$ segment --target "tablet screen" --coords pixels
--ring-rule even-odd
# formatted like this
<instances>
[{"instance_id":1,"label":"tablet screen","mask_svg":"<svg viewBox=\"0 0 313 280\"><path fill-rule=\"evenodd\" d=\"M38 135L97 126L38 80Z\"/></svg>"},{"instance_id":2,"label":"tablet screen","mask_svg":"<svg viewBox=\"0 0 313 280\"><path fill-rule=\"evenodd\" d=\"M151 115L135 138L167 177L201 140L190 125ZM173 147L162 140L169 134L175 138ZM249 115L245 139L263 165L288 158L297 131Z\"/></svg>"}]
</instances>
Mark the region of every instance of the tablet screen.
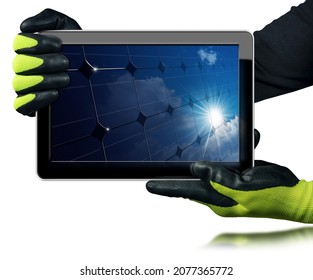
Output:
<instances>
[{"instance_id":1,"label":"tablet screen","mask_svg":"<svg viewBox=\"0 0 313 280\"><path fill-rule=\"evenodd\" d=\"M70 86L60 91L59 100L51 109L51 161L186 161L207 160L221 162L239 162L238 127L239 101L239 89L238 46L234 45L229 46L203 45L196 46L178 45L172 46L158 45L65 45L61 52L68 57L70 64L68 71L71 82Z\"/></svg>"},{"instance_id":2,"label":"tablet screen","mask_svg":"<svg viewBox=\"0 0 313 280\"><path fill-rule=\"evenodd\" d=\"M43 120L45 114L49 121L48 142L48 166L45 171L57 170L64 177L137 177L163 177L190 176L189 166L193 161L207 160L235 168L251 164L251 154L245 150L251 149L252 114L248 109L252 102L251 73L251 60L248 66L242 61L240 43L170 43L117 43L94 44L95 43L63 43L61 51L71 62L67 71L71 81L69 86L59 91L59 97L46 114L39 112L39 119ZM47 150L47 143L42 146L38 140L39 159L43 149ZM43 126L39 120L38 135L42 134ZM244 89L247 85L245 79L249 79L249 89ZM251 118L248 127L246 118ZM248 90L251 96L247 98Z\"/></svg>"}]
</instances>

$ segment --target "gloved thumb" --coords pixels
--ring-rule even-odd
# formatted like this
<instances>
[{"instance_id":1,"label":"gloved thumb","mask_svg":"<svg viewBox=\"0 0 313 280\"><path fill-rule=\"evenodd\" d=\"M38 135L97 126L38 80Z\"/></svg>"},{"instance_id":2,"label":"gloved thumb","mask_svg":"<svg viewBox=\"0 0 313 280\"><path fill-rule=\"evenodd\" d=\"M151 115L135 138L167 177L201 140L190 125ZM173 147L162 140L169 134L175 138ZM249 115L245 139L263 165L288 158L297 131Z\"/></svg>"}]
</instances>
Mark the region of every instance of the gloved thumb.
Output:
<instances>
[{"instance_id":1,"label":"gloved thumb","mask_svg":"<svg viewBox=\"0 0 313 280\"><path fill-rule=\"evenodd\" d=\"M254 129L254 148L256 148L260 140L261 134L260 136L260 132L256 129Z\"/></svg>"},{"instance_id":2,"label":"gloved thumb","mask_svg":"<svg viewBox=\"0 0 313 280\"><path fill-rule=\"evenodd\" d=\"M45 30L81 30L81 28L77 22L73 19L64 14L51 9L46 9L38 14L32 17L28 18L22 22L20 28L22 32L30 33L35 32L39 32Z\"/></svg>"}]
</instances>

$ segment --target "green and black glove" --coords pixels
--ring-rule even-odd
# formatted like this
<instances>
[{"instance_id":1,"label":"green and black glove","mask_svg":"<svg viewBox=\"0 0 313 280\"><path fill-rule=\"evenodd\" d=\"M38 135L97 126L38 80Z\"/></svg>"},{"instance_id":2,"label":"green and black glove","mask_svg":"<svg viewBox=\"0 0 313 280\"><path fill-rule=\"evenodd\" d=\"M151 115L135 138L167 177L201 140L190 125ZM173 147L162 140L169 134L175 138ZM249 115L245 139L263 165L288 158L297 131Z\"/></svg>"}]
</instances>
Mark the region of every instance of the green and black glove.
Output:
<instances>
[{"instance_id":1,"label":"green and black glove","mask_svg":"<svg viewBox=\"0 0 313 280\"><path fill-rule=\"evenodd\" d=\"M50 104L56 100L58 96L58 90L69 85L69 78L65 71L68 67L69 63L66 57L60 54L61 42L57 37L51 37L32 33L47 30L65 30L81 29L76 21L61 13L50 9L46 9L37 15L29 18L23 21L20 28L22 32L15 37L13 47L17 55L13 61L13 69L16 74L13 80L13 87L18 96L15 100L14 107L19 113L30 116L34 116L36 111Z\"/></svg>"},{"instance_id":2,"label":"green and black glove","mask_svg":"<svg viewBox=\"0 0 313 280\"><path fill-rule=\"evenodd\" d=\"M283 219L305 223L313 223L313 183L298 179L288 168L274 164L262 161L255 161L255 166L241 173L233 172L218 165L207 162L198 162L192 165L191 169L196 178L200 178L200 181L148 181L147 186L148 191L152 193L173 197L181 197L190 199L201 203L208 206L217 214L224 217L257 217Z\"/></svg>"}]
</instances>

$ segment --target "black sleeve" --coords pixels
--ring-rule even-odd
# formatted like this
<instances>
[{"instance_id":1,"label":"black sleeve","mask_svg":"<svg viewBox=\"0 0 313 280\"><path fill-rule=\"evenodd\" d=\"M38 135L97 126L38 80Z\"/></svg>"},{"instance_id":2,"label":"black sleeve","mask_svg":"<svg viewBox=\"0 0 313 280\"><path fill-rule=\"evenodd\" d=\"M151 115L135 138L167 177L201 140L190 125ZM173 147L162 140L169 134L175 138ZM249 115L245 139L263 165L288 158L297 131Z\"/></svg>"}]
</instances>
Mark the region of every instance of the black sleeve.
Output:
<instances>
[{"instance_id":1,"label":"black sleeve","mask_svg":"<svg viewBox=\"0 0 313 280\"><path fill-rule=\"evenodd\" d=\"M255 102L277 96L313 85L313 0L308 0L296 7L292 7L290 11L266 26L262 30L254 32L255 44Z\"/></svg>"}]
</instances>

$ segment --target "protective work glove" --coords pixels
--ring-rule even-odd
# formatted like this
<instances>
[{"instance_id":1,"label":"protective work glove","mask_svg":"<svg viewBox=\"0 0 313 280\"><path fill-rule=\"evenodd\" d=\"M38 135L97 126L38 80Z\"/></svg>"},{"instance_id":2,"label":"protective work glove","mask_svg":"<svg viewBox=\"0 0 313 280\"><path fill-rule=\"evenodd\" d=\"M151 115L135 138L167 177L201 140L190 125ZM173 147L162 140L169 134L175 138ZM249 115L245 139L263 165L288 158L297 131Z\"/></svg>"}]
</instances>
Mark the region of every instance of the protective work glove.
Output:
<instances>
[{"instance_id":1,"label":"protective work glove","mask_svg":"<svg viewBox=\"0 0 313 280\"><path fill-rule=\"evenodd\" d=\"M179 197L188 198L208 206L217 214L224 217L255 217L272 218L288 220L306 223L313 223L313 183L298 179L288 168L263 161L255 161L255 166L241 173L231 171L216 164L205 162L196 162L191 167L193 174L201 181L149 181L146 186L149 192L172 197Z\"/></svg>"},{"instance_id":2,"label":"protective work glove","mask_svg":"<svg viewBox=\"0 0 313 280\"><path fill-rule=\"evenodd\" d=\"M59 12L50 9L46 9L40 13L23 21L20 27L22 32L16 36L13 44L13 48L17 55L13 61L13 69L16 74L13 80L13 87L18 96L15 100L14 107L19 113L30 116L34 116L36 111L54 102L58 96L58 90L69 85L69 76L64 72L68 67L69 63L66 57L60 54L61 42L59 38L35 34L32 32L39 32L45 30L65 30L81 29L77 22L71 18Z\"/></svg>"}]
</instances>

